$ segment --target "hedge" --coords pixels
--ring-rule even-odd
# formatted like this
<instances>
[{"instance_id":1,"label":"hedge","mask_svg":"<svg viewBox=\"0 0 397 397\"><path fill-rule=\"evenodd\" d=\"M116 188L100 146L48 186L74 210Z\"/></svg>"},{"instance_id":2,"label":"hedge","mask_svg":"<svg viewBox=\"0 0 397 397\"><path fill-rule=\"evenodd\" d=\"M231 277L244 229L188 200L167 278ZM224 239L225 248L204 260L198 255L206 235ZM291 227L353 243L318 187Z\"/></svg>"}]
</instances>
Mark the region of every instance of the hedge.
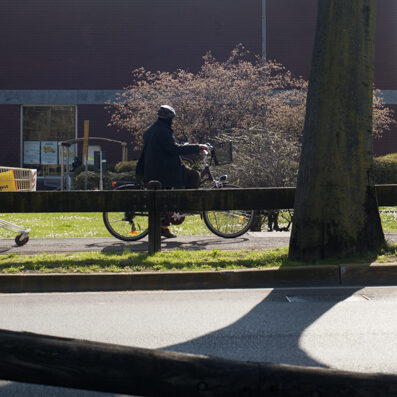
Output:
<instances>
[{"instance_id":1,"label":"hedge","mask_svg":"<svg viewBox=\"0 0 397 397\"><path fill-rule=\"evenodd\" d=\"M374 175L376 184L397 184L397 153L396 153L374 158ZM108 172L103 175L103 179L104 189L112 189L111 181L120 181L131 182L135 181L135 175L136 161L129 161L127 162L119 162L114 167L114 172ZM73 178L73 186L75 190L85 190L85 173L84 167L79 167ZM88 173L88 189L90 190L99 188L99 174L92 172L92 166L90 166L91 169Z\"/></svg>"},{"instance_id":2,"label":"hedge","mask_svg":"<svg viewBox=\"0 0 397 397\"><path fill-rule=\"evenodd\" d=\"M134 182L135 180L135 170L137 161L130 161L126 162L120 162L113 166L108 166L108 172L103 174L103 189L108 190L113 189L112 184L113 181ZM79 167L76 171L73 178L73 190L85 190L85 167ZM99 173L93 172L93 166L88 166L89 169L87 177L87 186L88 190L92 190L99 189Z\"/></svg>"},{"instance_id":3,"label":"hedge","mask_svg":"<svg viewBox=\"0 0 397 397\"><path fill-rule=\"evenodd\" d=\"M397 153L394 153L383 156L374 158L374 175L376 184L397 184Z\"/></svg>"}]
</instances>

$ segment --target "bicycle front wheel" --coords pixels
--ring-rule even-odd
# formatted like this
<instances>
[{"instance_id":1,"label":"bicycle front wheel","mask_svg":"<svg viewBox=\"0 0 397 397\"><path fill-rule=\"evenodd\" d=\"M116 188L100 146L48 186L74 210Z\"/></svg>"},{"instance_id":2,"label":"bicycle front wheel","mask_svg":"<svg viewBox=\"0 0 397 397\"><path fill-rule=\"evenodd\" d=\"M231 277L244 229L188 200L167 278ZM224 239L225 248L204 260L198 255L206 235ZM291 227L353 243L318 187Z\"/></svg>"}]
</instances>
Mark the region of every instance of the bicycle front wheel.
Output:
<instances>
[{"instance_id":1,"label":"bicycle front wheel","mask_svg":"<svg viewBox=\"0 0 397 397\"><path fill-rule=\"evenodd\" d=\"M203 218L206 225L210 231L219 236L225 238L233 238L241 236L248 231L253 221L254 215L254 211L240 210L230 210L226 211L203 211ZM228 184L224 184L221 188L239 188L239 186ZM216 186L211 188L217 188Z\"/></svg>"}]
</instances>

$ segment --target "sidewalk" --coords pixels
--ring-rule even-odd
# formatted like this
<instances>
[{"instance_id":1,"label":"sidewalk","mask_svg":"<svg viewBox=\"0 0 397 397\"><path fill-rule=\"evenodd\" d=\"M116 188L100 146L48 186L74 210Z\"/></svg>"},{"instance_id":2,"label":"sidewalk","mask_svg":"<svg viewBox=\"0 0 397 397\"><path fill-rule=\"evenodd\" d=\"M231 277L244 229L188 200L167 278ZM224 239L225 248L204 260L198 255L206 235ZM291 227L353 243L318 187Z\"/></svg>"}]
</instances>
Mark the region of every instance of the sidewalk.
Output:
<instances>
[{"instance_id":1,"label":"sidewalk","mask_svg":"<svg viewBox=\"0 0 397 397\"><path fill-rule=\"evenodd\" d=\"M25 245L21 247L17 247L13 239L0 239L0 254L14 253L30 255L42 253L55 253L78 252L96 251L107 252L121 252L125 250L130 250L134 252L148 252L148 237L136 242L125 242L112 237L108 238L70 238L32 239ZM206 236L179 236L173 239L162 239L162 250L184 249L189 250L216 249L229 250L252 249L268 249L289 245L290 232L249 232L238 238L230 239L221 238L214 235Z\"/></svg>"},{"instance_id":2,"label":"sidewalk","mask_svg":"<svg viewBox=\"0 0 397 397\"><path fill-rule=\"evenodd\" d=\"M21 247L17 247L13 239L0 239L0 255L12 253L24 255L31 255L43 253L68 253L79 252L100 251L104 253L115 252L122 252L127 249L133 252L148 252L148 237L135 242L125 242L112 237L107 238L53 238L37 239L33 238L25 245ZM252 249L261 250L288 246L290 237L290 232L249 232L240 237L231 239L221 238L214 235L204 236L179 236L173 239L162 239L161 249L164 251L177 249L192 250L211 250L215 249L228 250ZM397 233L391 233L386 235L387 241L393 242L397 242Z\"/></svg>"}]
</instances>

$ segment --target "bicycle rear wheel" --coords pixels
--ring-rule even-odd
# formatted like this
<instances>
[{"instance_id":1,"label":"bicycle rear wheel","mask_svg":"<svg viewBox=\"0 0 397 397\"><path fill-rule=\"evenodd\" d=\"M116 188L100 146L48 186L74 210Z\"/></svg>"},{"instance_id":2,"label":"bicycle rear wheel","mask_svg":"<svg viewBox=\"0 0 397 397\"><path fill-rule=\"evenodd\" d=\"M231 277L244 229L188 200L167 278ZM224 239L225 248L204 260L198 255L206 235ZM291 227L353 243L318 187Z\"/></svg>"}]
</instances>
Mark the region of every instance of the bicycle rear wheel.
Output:
<instances>
[{"instance_id":1,"label":"bicycle rear wheel","mask_svg":"<svg viewBox=\"0 0 397 397\"><path fill-rule=\"evenodd\" d=\"M148 213L139 212L103 212L103 218L105 226L110 233L115 237L121 240L126 241L136 241L144 237L148 234Z\"/></svg>"},{"instance_id":2,"label":"bicycle rear wheel","mask_svg":"<svg viewBox=\"0 0 397 397\"><path fill-rule=\"evenodd\" d=\"M244 210L230 210L226 211L203 211L203 218L206 225L210 231L219 236L225 238L233 238L241 236L248 231L253 221L254 215L254 211ZM220 188L239 188L239 186L229 184L225 184ZM216 186L211 188L217 188Z\"/></svg>"},{"instance_id":3,"label":"bicycle rear wheel","mask_svg":"<svg viewBox=\"0 0 397 397\"><path fill-rule=\"evenodd\" d=\"M115 237L124 241L136 241L146 236L149 231L149 221L148 212L140 211L130 211L126 212L103 212L103 219L106 229ZM115 190L129 189L129 186L120 186Z\"/></svg>"}]
</instances>

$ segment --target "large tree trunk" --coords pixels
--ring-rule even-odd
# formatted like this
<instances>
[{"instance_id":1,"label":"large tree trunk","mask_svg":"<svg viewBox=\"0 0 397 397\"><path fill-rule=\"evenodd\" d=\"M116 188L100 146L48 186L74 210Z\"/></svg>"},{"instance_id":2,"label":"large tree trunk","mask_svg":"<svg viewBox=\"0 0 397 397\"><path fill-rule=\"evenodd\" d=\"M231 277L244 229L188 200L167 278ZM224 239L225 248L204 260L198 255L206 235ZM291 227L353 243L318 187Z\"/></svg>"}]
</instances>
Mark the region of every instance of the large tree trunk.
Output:
<instances>
[{"instance_id":1,"label":"large tree trunk","mask_svg":"<svg viewBox=\"0 0 397 397\"><path fill-rule=\"evenodd\" d=\"M375 0L319 0L318 18L309 85L302 151L295 202L294 222L290 244L289 257L296 260L313 260L375 250L385 243L377 205L373 176L372 123L372 105L375 15Z\"/></svg>"}]
</instances>

